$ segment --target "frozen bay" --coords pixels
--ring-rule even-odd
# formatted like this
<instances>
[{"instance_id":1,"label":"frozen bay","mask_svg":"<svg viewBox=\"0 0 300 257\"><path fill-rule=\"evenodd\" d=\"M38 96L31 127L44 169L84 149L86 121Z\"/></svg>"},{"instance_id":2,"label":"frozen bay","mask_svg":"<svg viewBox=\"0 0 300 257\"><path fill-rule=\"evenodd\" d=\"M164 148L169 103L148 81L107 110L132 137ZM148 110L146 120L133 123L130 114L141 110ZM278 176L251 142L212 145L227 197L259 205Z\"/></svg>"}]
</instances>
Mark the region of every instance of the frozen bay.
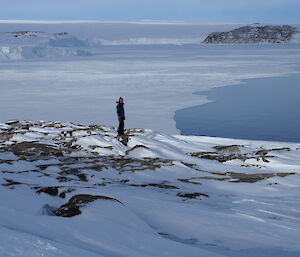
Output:
<instances>
[{"instance_id":1,"label":"frozen bay","mask_svg":"<svg viewBox=\"0 0 300 257\"><path fill-rule=\"evenodd\" d=\"M73 121L83 123L100 123L114 126L116 122L115 101L120 95L126 99L127 127L146 127L156 130L173 134L178 133L173 117L176 110L199 105L209 102L205 94L196 96L193 92L202 92L220 86L240 84L243 79L278 76L295 73L300 55L300 44L278 45L261 45L211 46L199 45L167 45L105 46L89 48L93 55L84 57L45 58L11 61L1 61L0 66L0 81L1 93L0 98L1 120L16 119Z\"/></svg>"}]
</instances>

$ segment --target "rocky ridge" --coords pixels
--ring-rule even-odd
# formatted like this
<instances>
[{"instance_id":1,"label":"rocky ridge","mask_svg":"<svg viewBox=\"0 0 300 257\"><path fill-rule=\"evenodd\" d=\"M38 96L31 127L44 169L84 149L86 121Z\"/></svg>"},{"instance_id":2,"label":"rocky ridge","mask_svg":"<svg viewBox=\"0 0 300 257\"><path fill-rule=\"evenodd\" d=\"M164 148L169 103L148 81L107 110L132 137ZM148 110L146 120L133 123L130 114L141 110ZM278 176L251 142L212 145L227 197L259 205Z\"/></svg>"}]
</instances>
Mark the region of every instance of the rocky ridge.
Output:
<instances>
[{"instance_id":1,"label":"rocky ridge","mask_svg":"<svg viewBox=\"0 0 300 257\"><path fill-rule=\"evenodd\" d=\"M182 152L183 156L179 159L180 169L196 171L198 176L188 176L188 173L171 181L162 180L158 178L147 181L139 182L138 173L129 180L127 175L128 171L133 174L137 172L154 171L169 167L178 168L178 160L169 156L159 157L155 149L144 141L139 140L152 134L151 130L133 129L126 130L129 138L129 144L125 146L115 136L115 130L104 126L96 125L87 126L69 123L51 122L11 121L0 125L0 166L5 165L6 169L0 169L4 182L0 185L11 188L25 184L38 193L44 193L62 198L72 195L77 192L79 188L89 187L94 188L116 184L123 184L130 187L142 187L175 190L177 196L185 198L196 198L203 195L209 197L207 194L198 192L188 192L183 190L181 183L195 184L201 184L203 180L216 180L220 181L253 183L274 177L283 177L295 174L294 172L256 172L249 174L242 172L226 171L222 169L218 171L200 168L201 159L206 160L216 161L222 164L235 160L239 160L241 169L250 168L265 170L268 163L276 157L275 153L293 151L288 147L269 149L258 148L250 151L243 145L222 145L212 146L211 151L188 152ZM48 187L41 184L29 184L19 180L17 181L8 175L12 174L30 174L35 177L53 177L57 182ZM20 161L29 164L17 171L12 167L19 166ZM116 174L111 178L111 172ZM54 168L55 172L51 172Z\"/></svg>"},{"instance_id":2,"label":"rocky ridge","mask_svg":"<svg viewBox=\"0 0 300 257\"><path fill-rule=\"evenodd\" d=\"M252 25L248 25L226 32L216 32L209 34L203 42L203 43L208 44L244 44L265 43L287 43L292 40L294 35L298 32L296 28L292 26L288 25L281 25L283 26L275 25L261 25L256 24Z\"/></svg>"},{"instance_id":3,"label":"rocky ridge","mask_svg":"<svg viewBox=\"0 0 300 257\"><path fill-rule=\"evenodd\" d=\"M267 229L269 222L297 228L296 218L282 205L288 205L297 208L295 198L300 168L300 145L290 143L262 142L182 136L171 136L158 133L145 129L127 129L129 140L126 146L116 138L116 129L98 125L84 125L67 122L54 122L10 121L0 124L0 191L3 197L0 203L1 208L6 196L10 199L8 204L9 208L15 207L19 216L21 210L29 208L29 203L19 203L20 193L35 202L32 223L25 231L31 232L36 227L39 232L40 223L55 222L61 224L62 228L56 228L55 239L59 234L63 238L73 236L67 233L76 224L95 217L95 221L104 216L130 227L134 220L139 216L137 229L149 227L155 231L149 232L153 237L162 240L167 238L176 242L180 237L187 238L164 225L155 223L163 221L168 225L171 207L177 209L181 220L185 216L194 219L192 229L185 228L189 238L195 238L192 246L207 249L209 243L212 252L234 242L239 238L216 244L217 240L226 240L226 236L218 232L210 239L202 239L201 229L193 229L203 220L207 219L211 226L228 226L217 219L211 220L216 214L235 222L238 213L248 213L265 221L262 225ZM263 201L269 203L261 206L267 214L262 216L259 208L254 209L245 199L250 197L259 201L261 196L249 193L263 190ZM99 228L99 232L104 233L98 240L102 240L108 232L115 238L119 236L119 230L103 230ZM283 239L285 234L278 230L273 244L281 244L276 238ZM131 220L125 220L119 212L130 213ZM1 214L0 229L9 215ZM249 221L241 221L239 228L246 229ZM152 215L164 216L169 218L155 218L151 221ZM262 232L253 225L253 234ZM255 238L251 241L246 247L256 244ZM83 224L78 227L78 234L82 233ZM50 233L51 229L43 234L44 239ZM73 225L66 230L64 223ZM172 252L168 256L180 256ZM269 192L278 192L276 197ZM173 219L178 214L172 211ZM232 208L233 212L229 215L228 210ZM226 205L226 215L222 212ZM42 229L50 229L45 224ZM292 217L282 219L283 215ZM191 213L190 208L197 211Z\"/></svg>"}]
</instances>

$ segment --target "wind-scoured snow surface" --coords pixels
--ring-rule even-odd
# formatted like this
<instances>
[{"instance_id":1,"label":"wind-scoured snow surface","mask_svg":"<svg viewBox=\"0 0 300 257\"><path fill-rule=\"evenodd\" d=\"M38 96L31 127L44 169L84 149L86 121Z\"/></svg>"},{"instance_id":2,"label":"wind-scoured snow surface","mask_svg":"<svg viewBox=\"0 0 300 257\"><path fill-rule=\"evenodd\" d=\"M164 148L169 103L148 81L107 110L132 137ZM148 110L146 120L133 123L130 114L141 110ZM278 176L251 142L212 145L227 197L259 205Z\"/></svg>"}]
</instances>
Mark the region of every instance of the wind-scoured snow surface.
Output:
<instances>
[{"instance_id":1,"label":"wind-scoured snow surface","mask_svg":"<svg viewBox=\"0 0 300 257\"><path fill-rule=\"evenodd\" d=\"M50 122L11 121L0 125L0 256L50 256L91 257L96 256L125 257L167 257L219 257L223 256L242 257L300 257L300 211L299 200L300 144L242 140L189 136L172 136L145 129L127 129L129 140L127 147L115 138L116 129L97 125L88 126L70 123ZM77 202L77 206L69 204L74 199L91 199L95 200Z\"/></svg>"}]
</instances>

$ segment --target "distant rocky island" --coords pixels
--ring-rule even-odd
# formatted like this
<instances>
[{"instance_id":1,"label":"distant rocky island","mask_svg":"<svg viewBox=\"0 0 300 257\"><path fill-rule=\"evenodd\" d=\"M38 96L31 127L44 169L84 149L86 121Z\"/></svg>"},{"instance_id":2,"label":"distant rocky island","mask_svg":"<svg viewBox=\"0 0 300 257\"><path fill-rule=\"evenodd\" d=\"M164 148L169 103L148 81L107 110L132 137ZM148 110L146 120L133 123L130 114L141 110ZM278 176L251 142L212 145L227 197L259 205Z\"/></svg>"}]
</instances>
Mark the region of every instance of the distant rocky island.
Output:
<instances>
[{"instance_id":1,"label":"distant rocky island","mask_svg":"<svg viewBox=\"0 0 300 257\"><path fill-rule=\"evenodd\" d=\"M264 43L287 43L291 41L294 35L298 32L296 28L292 26L288 25L268 25L255 24L251 25L244 26L227 32L216 32L209 34L203 42L207 44L243 44Z\"/></svg>"}]
</instances>

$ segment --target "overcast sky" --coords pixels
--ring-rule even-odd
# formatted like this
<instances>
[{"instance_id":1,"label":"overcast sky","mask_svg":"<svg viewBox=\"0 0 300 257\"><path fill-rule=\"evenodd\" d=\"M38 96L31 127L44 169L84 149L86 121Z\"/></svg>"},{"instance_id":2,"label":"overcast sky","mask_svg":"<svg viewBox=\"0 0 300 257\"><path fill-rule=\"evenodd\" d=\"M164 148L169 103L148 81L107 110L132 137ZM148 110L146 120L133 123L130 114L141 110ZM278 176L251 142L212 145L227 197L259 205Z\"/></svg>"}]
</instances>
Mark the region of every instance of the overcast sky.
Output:
<instances>
[{"instance_id":1,"label":"overcast sky","mask_svg":"<svg viewBox=\"0 0 300 257\"><path fill-rule=\"evenodd\" d=\"M58 20L164 20L214 22L252 22L281 23L300 24L300 0L0 0L0 19Z\"/></svg>"}]
</instances>

